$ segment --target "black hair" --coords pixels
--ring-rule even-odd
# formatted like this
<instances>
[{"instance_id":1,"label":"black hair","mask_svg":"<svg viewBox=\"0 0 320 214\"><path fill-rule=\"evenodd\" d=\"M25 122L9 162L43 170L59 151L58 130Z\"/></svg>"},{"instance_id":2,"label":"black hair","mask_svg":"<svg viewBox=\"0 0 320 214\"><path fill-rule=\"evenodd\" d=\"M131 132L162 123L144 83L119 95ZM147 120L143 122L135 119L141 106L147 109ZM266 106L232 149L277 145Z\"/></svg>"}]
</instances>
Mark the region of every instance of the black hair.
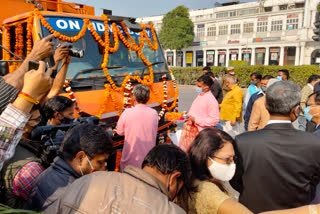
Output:
<instances>
[{"instance_id":1,"label":"black hair","mask_svg":"<svg viewBox=\"0 0 320 214\"><path fill-rule=\"evenodd\" d=\"M210 66L207 66L202 69L204 72L206 69L207 72L211 72L211 70Z\"/></svg>"},{"instance_id":2,"label":"black hair","mask_svg":"<svg viewBox=\"0 0 320 214\"><path fill-rule=\"evenodd\" d=\"M90 124L79 124L68 131L62 143L60 150L60 157L65 160L72 160L76 155L80 151L84 151L90 160L99 154L111 154L113 151L113 143L111 138L105 130L96 125Z\"/></svg>"},{"instance_id":3,"label":"black hair","mask_svg":"<svg viewBox=\"0 0 320 214\"><path fill-rule=\"evenodd\" d=\"M42 117L46 120L48 120L54 118L54 114L57 112L61 113L65 111L66 109L74 106L74 102L70 99L66 97L62 96L57 96L50 98L42 107L40 110Z\"/></svg>"},{"instance_id":4,"label":"black hair","mask_svg":"<svg viewBox=\"0 0 320 214\"><path fill-rule=\"evenodd\" d=\"M162 144L157 146L156 146L151 150L149 152L144 159L142 164L142 168L147 167L145 166L153 167L157 168L162 174L170 174L176 170L181 173L181 178L184 183L184 188L188 190L193 188L192 178L192 174L190 162L188 155L182 150L178 147L173 144Z\"/></svg>"},{"instance_id":5,"label":"black hair","mask_svg":"<svg viewBox=\"0 0 320 214\"><path fill-rule=\"evenodd\" d=\"M249 76L252 77L253 76L257 79L261 81L262 77L261 73L259 72L254 72Z\"/></svg>"},{"instance_id":6,"label":"black hair","mask_svg":"<svg viewBox=\"0 0 320 214\"><path fill-rule=\"evenodd\" d=\"M270 75L266 75L262 77L262 80L269 80L275 77L272 76Z\"/></svg>"},{"instance_id":7,"label":"black hair","mask_svg":"<svg viewBox=\"0 0 320 214\"><path fill-rule=\"evenodd\" d=\"M231 136L225 132L218 129L210 128L206 128L201 131L196 137L192 143L188 152L191 164L193 176L194 179L198 179L202 181L209 181L215 183L221 190L225 191L223 187L218 183L214 181L212 176L207 166L207 161L209 157L211 157L219 150L223 147L225 143L229 142L235 147L235 142Z\"/></svg>"},{"instance_id":8,"label":"black hair","mask_svg":"<svg viewBox=\"0 0 320 214\"><path fill-rule=\"evenodd\" d=\"M210 76L205 74L201 76L197 79L197 82L202 82L207 86L211 87L213 83L213 81L210 77Z\"/></svg>"},{"instance_id":9,"label":"black hair","mask_svg":"<svg viewBox=\"0 0 320 214\"><path fill-rule=\"evenodd\" d=\"M213 72L209 71L204 74L205 75L209 75L207 76L214 77L215 79L215 74L214 76Z\"/></svg>"},{"instance_id":10,"label":"black hair","mask_svg":"<svg viewBox=\"0 0 320 214\"><path fill-rule=\"evenodd\" d=\"M315 81L319 79L320 77L319 75L316 75L315 74L311 75L308 79L308 83L312 83L310 82Z\"/></svg>"},{"instance_id":11,"label":"black hair","mask_svg":"<svg viewBox=\"0 0 320 214\"><path fill-rule=\"evenodd\" d=\"M320 82L319 82L315 84L314 87L314 92L320 91Z\"/></svg>"},{"instance_id":12,"label":"black hair","mask_svg":"<svg viewBox=\"0 0 320 214\"><path fill-rule=\"evenodd\" d=\"M277 72L283 72L284 74L287 78L288 80L289 78L289 71L286 69L282 69Z\"/></svg>"}]
</instances>

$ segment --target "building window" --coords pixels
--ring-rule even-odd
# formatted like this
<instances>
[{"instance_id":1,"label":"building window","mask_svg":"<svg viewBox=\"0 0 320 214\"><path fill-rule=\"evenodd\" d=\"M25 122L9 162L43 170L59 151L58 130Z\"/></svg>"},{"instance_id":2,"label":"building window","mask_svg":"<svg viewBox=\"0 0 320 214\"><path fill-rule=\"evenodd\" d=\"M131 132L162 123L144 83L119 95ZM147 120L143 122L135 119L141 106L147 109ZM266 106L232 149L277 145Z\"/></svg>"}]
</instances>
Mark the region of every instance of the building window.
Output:
<instances>
[{"instance_id":1,"label":"building window","mask_svg":"<svg viewBox=\"0 0 320 214\"><path fill-rule=\"evenodd\" d=\"M282 31L282 20L275 20L277 21L272 21L271 26L271 31Z\"/></svg>"},{"instance_id":2,"label":"building window","mask_svg":"<svg viewBox=\"0 0 320 214\"><path fill-rule=\"evenodd\" d=\"M219 35L227 35L228 33L228 25L223 25L219 26Z\"/></svg>"},{"instance_id":3,"label":"building window","mask_svg":"<svg viewBox=\"0 0 320 214\"><path fill-rule=\"evenodd\" d=\"M253 32L254 24L255 23L245 23L244 26L244 33L252 33Z\"/></svg>"},{"instance_id":4,"label":"building window","mask_svg":"<svg viewBox=\"0 0 320 214\"><path fill-rule=\"evenodd\" d=\"M264 7L264 12L272 12L273 7Z\"/></svg>"},{"instance_id":5,"label":"building window","mask_svg":"<svg viewBox=\"0 0 320 214\"><path fill-rule=\"evenodd\" d=\"M288 5L286 4L282 5L280 5L279 8L281 10L287 10L288 9Z\"/></svg>"},{"instance_id":6,"label":"building window","mask_svg":"<svg viewBox=\"0 0 320 214\"><path fill-rule=\"evenodd\" d=\"M233 24L235 25L231 25L231 33L232 35L236 34L240 34L240 24Z\"/></svg>"},{"instance_id":7,"label":"building window","mask_svg":"<svg viewBox=\"0 0 320 214\"><path fill-rule=\"evenodd\" d=\"M216 14L216 18L221 18L228 17L228 12L221 12Z\"/></svg>"},{"instance_id":8,"label":"building window","mask_svg":"<svg viewBox=\"0 0 320 214\"><path fill-rule=\"evenodd\" d=\"M289 30L294 30L298 29L299 18L298 17L294 17L292 18L287 18L287 22L286 29Z\"/></svg>"},{"instance_id":9,"label":"building window","mask_svg":"<svg viewBox=\"0 0 320 214\"><path fill-rule=\"evenodd\" d=\"M299 3L295 3L295 8L304 8L305 4L306 3L303 2Z\"/></svg>"},{"instance_id":10,"label":"building window","mask_svg":"<svg viewBox=\"0 0 320 214\"><path fill-rule=\"evenodd\" d=\"M230 11L229 14L230 17L236 16L236 11Z\"/></svg>"},{"instance_id":11,"label":"building window","mask_svg":"<svg viewBox=\"0 0 320 214\"><path fill-rule=\"evenodd\" d=\"M268 25L268 21L258 21L257 26L257 32L267 32Z\"/></svg>"},{"instance_id":12,"label":"building window","mask_svg":"<svg viewBox=\"0 0 320 214\"><path fill-rule=\"evenodd\" d=\"M245 15L252 15L257 13L258 12L258 8L248 8L250 9L245 9L239 10L239 14L240 16Z\"/></svg>"},{"instance_id":13,"label":"building window","mask_svg":"<svg viewBox=\"0 0 320 214\"><path fill-rule=\"evenodd\" d=\"M216 36L216 26L211 26L213 27L208 27L207 32L207 36L210 37Z\"/></svg>"},{"instance_id":14,"label":"building window","mask_svg":"<svg viewBox=\"0 0 320 214\"><path fill-rule=\"evenodd\" d=\"M204 24L200 24L198 25L197 26L197 37L200 41L205 35L205 29Z\"/></svg>"}]
</instances>

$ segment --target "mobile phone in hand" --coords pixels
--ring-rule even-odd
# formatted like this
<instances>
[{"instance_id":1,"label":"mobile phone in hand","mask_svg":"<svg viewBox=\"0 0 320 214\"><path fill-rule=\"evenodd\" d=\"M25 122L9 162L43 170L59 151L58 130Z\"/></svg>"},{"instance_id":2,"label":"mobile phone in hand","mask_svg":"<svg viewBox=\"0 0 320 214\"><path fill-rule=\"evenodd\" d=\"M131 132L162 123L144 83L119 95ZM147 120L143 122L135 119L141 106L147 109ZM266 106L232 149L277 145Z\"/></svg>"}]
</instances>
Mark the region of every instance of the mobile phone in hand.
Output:
<instances>
[{"instance_id":1,"label":"mobile phone in hand","mask_svg":"<svg viewBox=\"0 0 320 214\"><path fill-rule=\"evenodd\" d=\"M39 63L34 61L29 61L28 68L29 72L31 70L38 70L39 68ZM57 74L57 70L53 70L52 75L51 73L51 78L55 78ZM46 63L46 67L45 72L47 71L49 66L48 63Z\"/></svg>"}]
</instances>

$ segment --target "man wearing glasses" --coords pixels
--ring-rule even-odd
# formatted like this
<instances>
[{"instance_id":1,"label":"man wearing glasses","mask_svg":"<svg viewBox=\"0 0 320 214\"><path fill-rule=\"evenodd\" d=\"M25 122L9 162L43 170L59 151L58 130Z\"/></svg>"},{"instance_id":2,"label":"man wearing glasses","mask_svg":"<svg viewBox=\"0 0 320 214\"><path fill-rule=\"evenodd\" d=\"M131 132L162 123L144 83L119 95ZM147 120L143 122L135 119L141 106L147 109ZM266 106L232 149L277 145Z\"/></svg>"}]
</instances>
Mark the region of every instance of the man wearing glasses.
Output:
<instances>
[{"instance_id":1,"label":"man wearing glasses","mask_svg":"<svg viewBox=\"0 0 320 214\"><path fill-rule=\"evenodd\" d=\"M41 119L39 109L40 105L35 105L30 113L31 117L24 128L22 137L17 146L16 151L13 157L9 161L5 163L1 172L1 192L0 201L5 204L13 208L26 208L26 201L32 186L38 176L44 171L44 167L40 159L40 155L41 147L40 142L37 142L30 140L32 131L34 127L38 125Z\"/></svg>"}]
</instances>

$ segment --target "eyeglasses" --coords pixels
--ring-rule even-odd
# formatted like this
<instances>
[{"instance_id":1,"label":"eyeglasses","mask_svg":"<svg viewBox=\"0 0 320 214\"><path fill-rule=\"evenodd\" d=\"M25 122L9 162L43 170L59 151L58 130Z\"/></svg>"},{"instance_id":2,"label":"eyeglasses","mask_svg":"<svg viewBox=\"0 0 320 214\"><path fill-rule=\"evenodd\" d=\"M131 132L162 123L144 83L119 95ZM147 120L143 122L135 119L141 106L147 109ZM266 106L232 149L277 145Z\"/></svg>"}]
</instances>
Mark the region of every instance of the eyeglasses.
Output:
<instances>
[{"instance_id":1,"label":"eyeglasses","mask_svg":"<svg viewBox=\"0 0 320 214\"><path fill-rule=\"evenodd\" d=\"M35 118L29 119L29 121L35 121L40 122L42 118L43 117L39 117Z\"/></svg>"},{"instance_id":2,"label":"eyeglasses","mask_svg":"<svg viewBox=\"0 0 320 214\"><path fill-rule=\"evenodd\" d=\"M215 156L212 156L215 158L226 161L226 165L227 163L228 165L233 163L237 160L237 156L235 156L228 158L223 158ZM212 160L210 157L208 158Z\"/></svg>"}]
</instances>

